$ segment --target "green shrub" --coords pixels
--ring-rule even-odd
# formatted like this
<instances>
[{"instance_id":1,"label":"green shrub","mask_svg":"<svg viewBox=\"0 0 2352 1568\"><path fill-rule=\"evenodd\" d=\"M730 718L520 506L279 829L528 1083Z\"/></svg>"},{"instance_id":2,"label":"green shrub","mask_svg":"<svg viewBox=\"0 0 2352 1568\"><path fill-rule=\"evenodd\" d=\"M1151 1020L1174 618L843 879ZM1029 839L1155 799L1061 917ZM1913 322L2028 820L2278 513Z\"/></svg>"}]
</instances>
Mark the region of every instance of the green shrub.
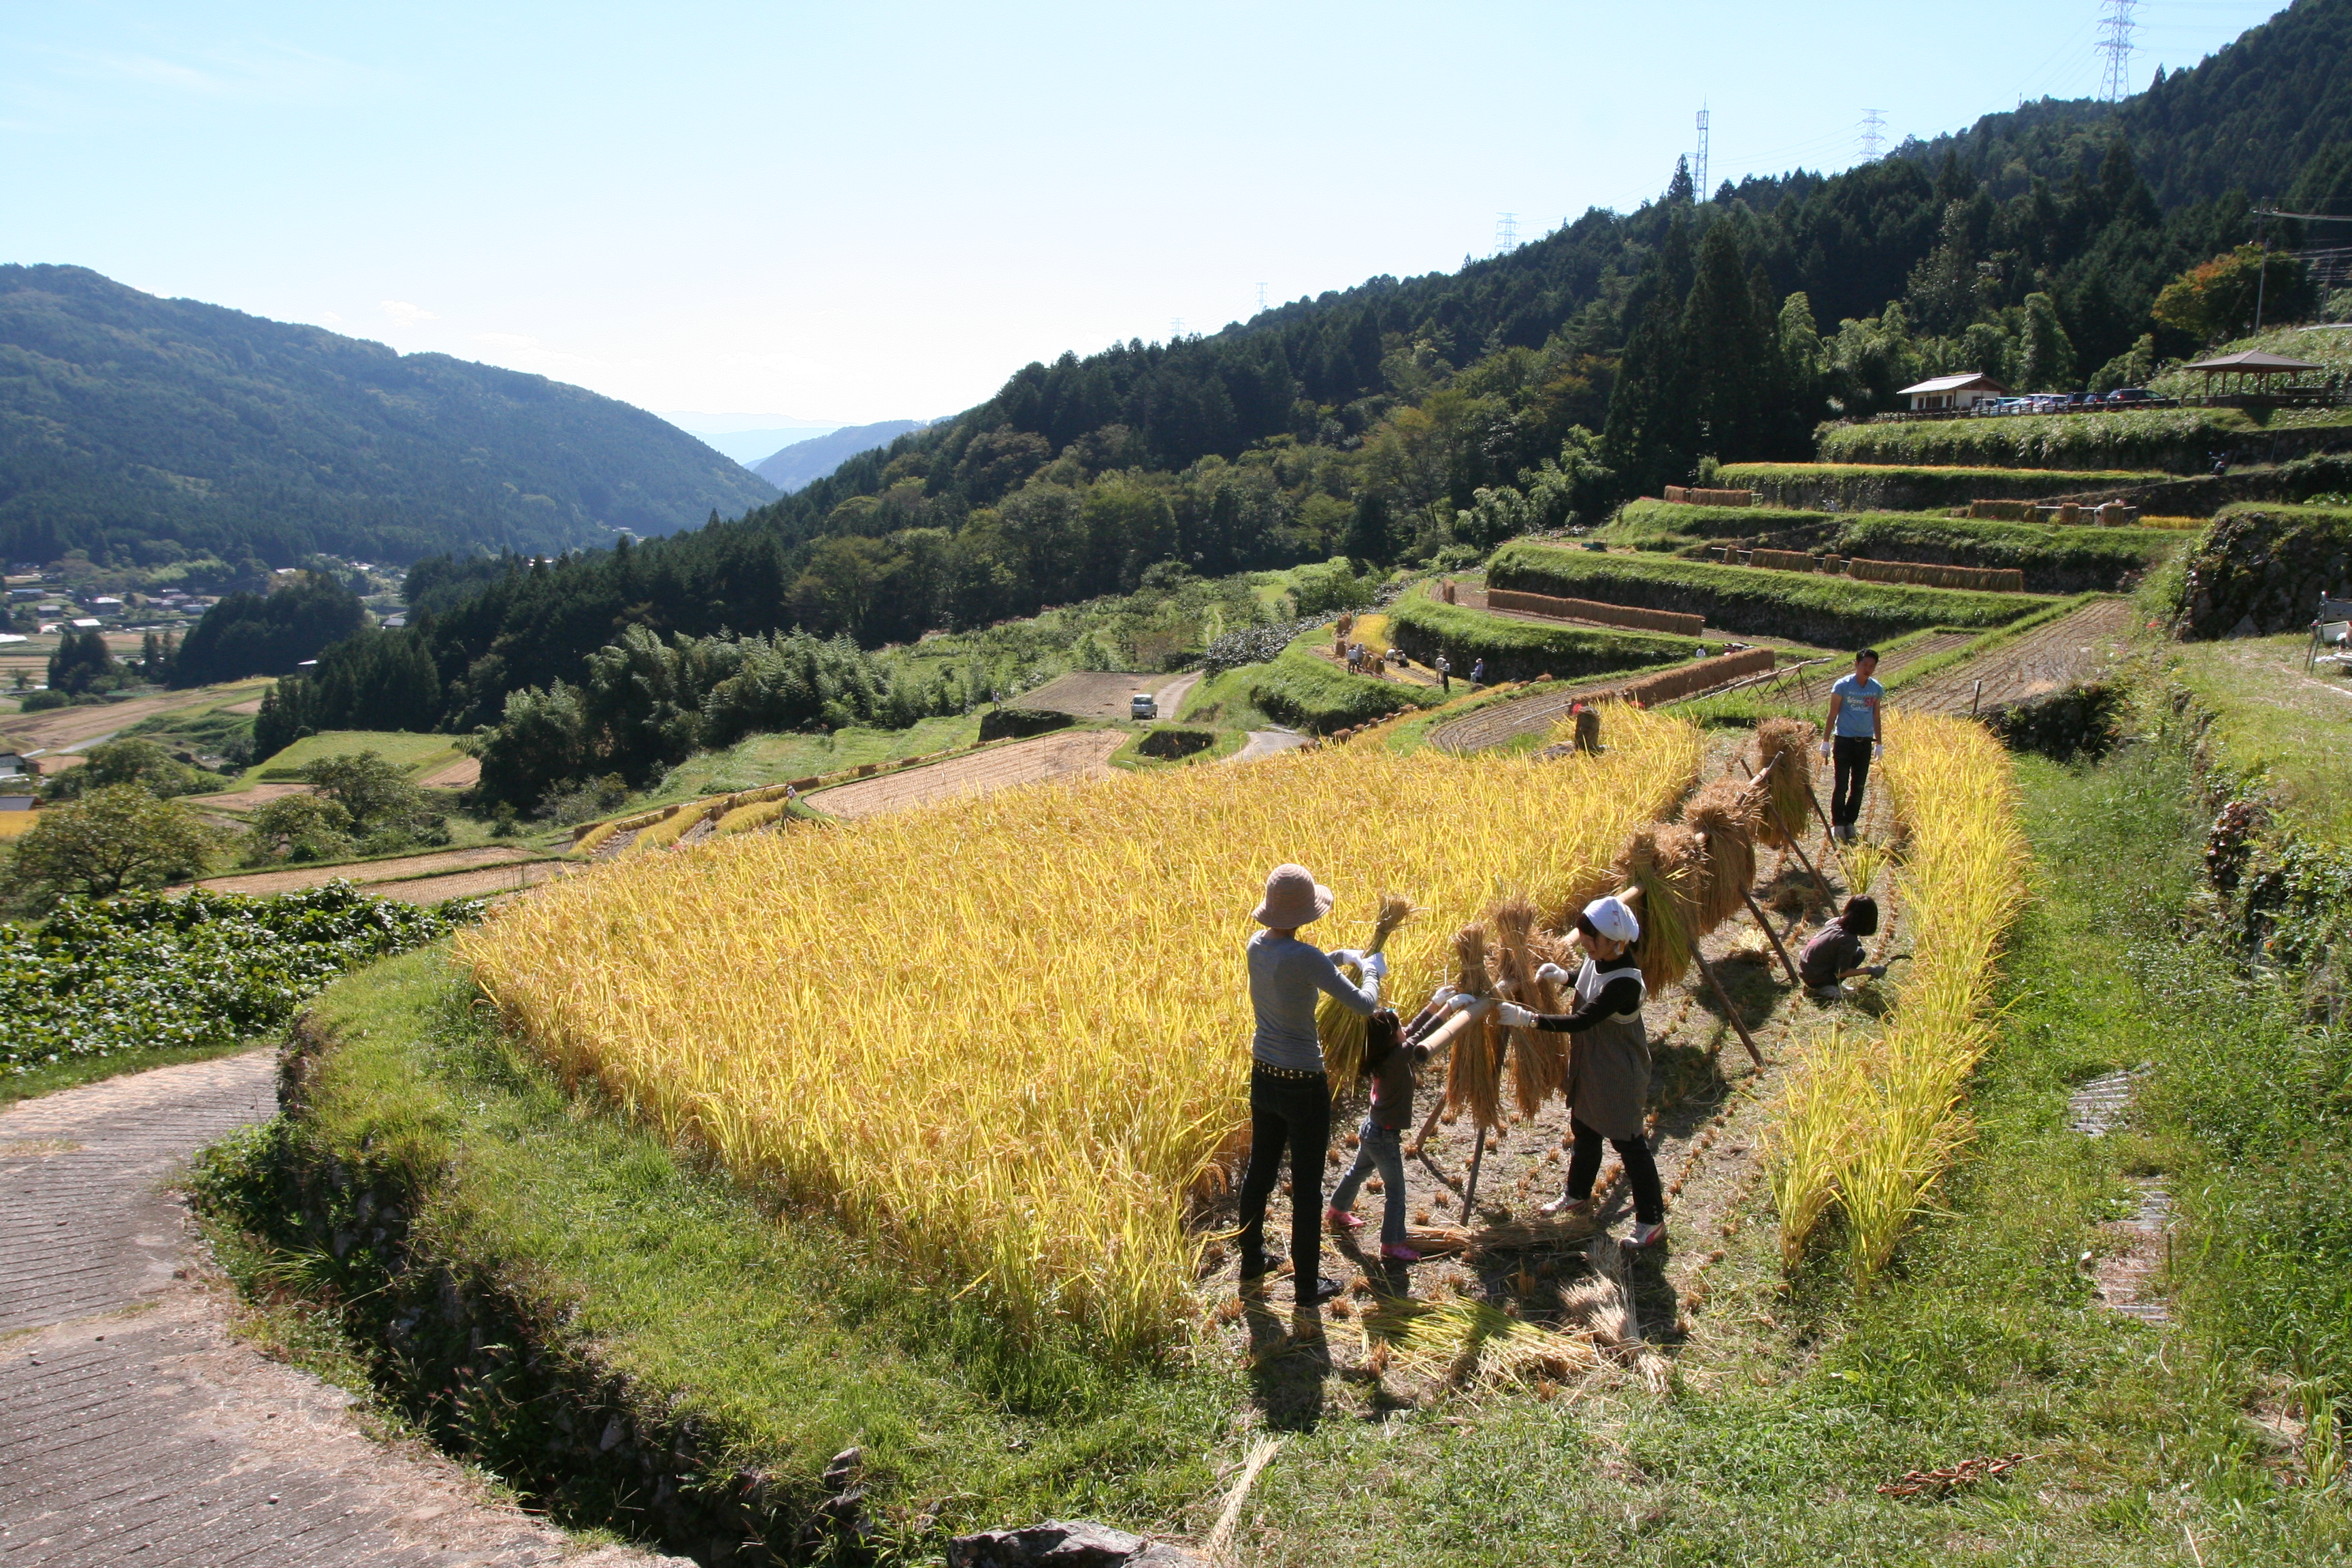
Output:
<instances>
[{"instance_id":1,"label":"green shrub","mask_svg":"<svg viewBox=\"0 0 2352 1568\"><path fill-rule=\"evenodd\" d=\"M1490 585L1636 606L1700 613L1710 626L1741 635L1780 637L1827 647L1854 647L1932 626L1975 628L2002 626L2042 607L2044 601L2023 595L1862 583L1841 577L1677 560L1592 554L1524 542L1507 546L1488 565Z\"/></svg>"},{"instance_id":2,"label":"green shrub","mask_svg":"<svg viewBox=\"0 0 2352 1568\"><path fill-rule=\"evenodd\" d=\"M1817 442L1818 456L1824 464L1944 465L2071 470L2137 468L2190 473L2204 471L2217 451L2234 462L2273 461L2317 451L2352 447L2352 420L2264 429L2240 411L2180 408L2069 416L2018 416L1823 426Z\"/></svg>"},{"instance_id":3,"label":"green shrub","mask_svg":"<svg viewBox=\"0 0 2352 1568\"><path fill-rule=\"evenodd\" d=\"M1652 633L1573 626L1548 626L1511 619L1415 595L1400 600L1390 611L1390 641L1418 662L1428 664L1442 649L1458 675L1466 672L1475 659L1485 658L1489 682L1526 679L1546 672L1565 679L1681 663L1692 656L1695 645L1687 639Z\"/></svg>"},{"instance_id":4,"label":"green shrub","mask_svg":"<svg viewBox=\"0 0 2352 1568\"><path fill-rule=\"evenodd\" d=\"M2080 492L2106 491L2163 479L2168 476L2154 472L2007 468L1992 467L1889 466L1857 464L1739 463L1722 469L1726 486L1753 489L1776 506L1849 511L1870 510L1920 510L1961 505L1977 499L2041 499Z\"/></svg>"},{"instance_id":5,"label":"green shrub","mask_svg":"<svg viewBox=\"0 0 2352 1568\"><path fill-rule=\"evenodd\" d=\"M2195 638L2280 633L2308 626L2322 593L2340 594L2352 586L2352 509L2249 502L2227 508L2197 540L2187 558L2174 610L2186 636Z\"/></svg>"},{"instance_id":6,"label":"green shrub","mask_svg":"<svg viewBox=\"0 0 2352 1568\"><path fill-rule=\"evenodd\" d=\"M1429 705L1437 695L1402 683L1352 675L1294 646L1267 664L1247 669L1249 700L1262 711L1279 722L1322 734L1368 722L1408 708Z\"/></svg>"},{"instance_id":7,"label":"green shrub","mask_svg":"<svg viewBox=\"0 0 2352 1568\"><path fill-rule=\"evenodd\" d=\"M1034 736L1069 726L1075 721L1070 715L1055 710L999 706L983 714L980 721L978 740L982 742L1009 738Z\"/></svg>"}]
</instances>

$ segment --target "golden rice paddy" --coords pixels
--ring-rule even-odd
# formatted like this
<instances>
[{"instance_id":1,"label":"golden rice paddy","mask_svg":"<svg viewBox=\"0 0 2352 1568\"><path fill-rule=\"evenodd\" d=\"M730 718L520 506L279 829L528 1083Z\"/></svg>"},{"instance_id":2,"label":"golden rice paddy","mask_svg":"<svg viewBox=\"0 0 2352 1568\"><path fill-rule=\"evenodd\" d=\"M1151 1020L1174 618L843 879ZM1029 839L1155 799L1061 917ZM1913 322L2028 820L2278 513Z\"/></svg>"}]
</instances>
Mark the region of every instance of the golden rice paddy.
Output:
<instances>
[{"instance_id":1,"label":"golden rice paddy","mask_svg":"<svg viewBox=\"0 0 2352 1568\"><path fill-rule=\"evenodd\" d=\"M1186 1331L1205 1236L1186 1207L1246 1117L1249 1011L1244 952L1265 870L1284 859L1307 863L1339 896L1330 916L1306 934L1329 948L1364 944L1383 891L1408 897L1421 912L1389 942L1389 996L1415 1004L1447 973L1451 935L1502 893L1526 893L1548 919L1601 890L1626 831L1666 812L1695 778L1701 742L1682 721L1625 710L1612 717L1607 752L1554 762L1337 748L1079 784L1034 786L843 826L725 837L663 855L626 858L494 910L458 949L518 1037L572 1082L595 1084L632 1112L799 1207L821 1209L891 1253L922 1286L979 1304L1010 1332L1066 1327L1111 1357L1148 1354Z\"/></svg>"}]
</instances>

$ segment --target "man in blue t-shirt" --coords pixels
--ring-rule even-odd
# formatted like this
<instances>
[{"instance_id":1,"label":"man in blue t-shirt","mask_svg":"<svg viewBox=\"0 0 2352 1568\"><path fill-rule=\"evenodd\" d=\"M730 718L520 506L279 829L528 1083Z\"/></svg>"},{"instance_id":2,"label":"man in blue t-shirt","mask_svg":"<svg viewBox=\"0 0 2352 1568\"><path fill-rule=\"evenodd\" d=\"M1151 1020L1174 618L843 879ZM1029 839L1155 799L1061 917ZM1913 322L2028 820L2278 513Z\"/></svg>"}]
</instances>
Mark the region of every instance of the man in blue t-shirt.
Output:
<instances>
[{"instance_id":1,"label":"man in blue t-shirt","mask_svg":"<svg viewBox=\"0 0 2352 1568\"><path fill-rule=\"evenodd\" d=\"M1853 842L1872 760L1883 751L1880 709L1885 689L1874 677L1879 658L1874 649L1864 648L1856 657L1853 672L1835 682L1832 688L1822 753L1834 764L1831 817L1834 835L1841 840Z\"/></svg>"}]
</instances>

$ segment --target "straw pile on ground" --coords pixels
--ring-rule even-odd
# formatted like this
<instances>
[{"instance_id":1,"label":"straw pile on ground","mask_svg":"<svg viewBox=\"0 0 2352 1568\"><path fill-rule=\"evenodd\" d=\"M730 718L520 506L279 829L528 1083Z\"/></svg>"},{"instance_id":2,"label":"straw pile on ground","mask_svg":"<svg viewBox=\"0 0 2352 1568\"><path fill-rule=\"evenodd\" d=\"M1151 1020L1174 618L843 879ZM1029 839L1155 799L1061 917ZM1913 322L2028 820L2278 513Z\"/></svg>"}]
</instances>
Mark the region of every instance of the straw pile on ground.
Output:
<instances>
[{"instance_id":1,"label":"straw pile on ground","mask_svg":"<svg viewBox=\"0 0 2352 1568\"><path fill-rule=\"evenodd\" d=\"M1770 769L1768 776L1769 809L1764 809L1758 831L1759 841L1769 847L1782 847L1788 841L1781 830L1802 836L1812 815L1812 759L1819 737L1818 728L1808 721L1773 717L1758 724L1759 770Z\"/></svg>"},{"instance_id":2,"label":"straw pile on ground","mask_svg":"<svg viewBox=\"0 0 2352 1568\"><path fill-rule=\"evenodd\" d=\"M1794 1263L1814 1228L1833 1211L1843 1215L1853 1273L1865 1282L1887 1265L1904 1228L1927 1205L1935 1184L1967 1135L1964 1082L1991 1041L1990 1005L1997 959L2021 900L2026 850L2018 820L2015 784L2006 752L1982 728L1964 720L1896 713L1891 717L1885 774L1911 847L1895 881L1914 930L1912 957L1891 1026L1875 1040L1862 1031L1837 1030L1808 1049L1792 1069L1771 1126L1769 1172L1781 1222L1784 1256Z\"/></svg>"},{"instance_id":3,"label":"straw pile on ground","mask_svg":"<svg viewBox=\"0 0 2352 1568\"><path fill-rule=\"evenodd\" d=\"M1331 917L1310 931L1327 947L1360 946L1372 931L1380 892L1392 889L1429 911L1391 939L1389 995L1412 1005L1453 968L1447 937L1504 887L1524 889L1544 910L1600 881L1626 830L1667 810L1697 772L1698 732L1672 716L1622 710L1604 755L1554 762L1346 748L1295 752L1254 764L1244 789L1224 770L1201 769L1017 790L809 832L734 834L661 855L618 859L499 908L460 941L459 952L528 1050L793 1208L826 1212L909 1275L1024 1338L1068 1330L1108 1359L1150 1353L1193 1321L1192 1283L1203 1238L1184 1229L1184 1194L1246 1117L1249 1019L1242 955L1266 868L1302 860L1339 894Z\"/></svg>"}]
</instances>

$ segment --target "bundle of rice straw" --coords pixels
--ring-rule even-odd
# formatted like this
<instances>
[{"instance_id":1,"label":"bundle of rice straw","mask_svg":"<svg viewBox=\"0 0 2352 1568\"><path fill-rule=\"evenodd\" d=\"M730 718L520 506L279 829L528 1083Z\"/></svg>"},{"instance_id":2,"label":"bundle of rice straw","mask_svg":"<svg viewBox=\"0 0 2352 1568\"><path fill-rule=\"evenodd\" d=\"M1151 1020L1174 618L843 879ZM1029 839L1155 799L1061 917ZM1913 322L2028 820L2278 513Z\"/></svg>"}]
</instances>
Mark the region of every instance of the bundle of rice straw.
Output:
<instances>
[{"instance_id":1,"label":"bundle of rice straw","mask_svg":"<svg viewBox=\"0 0 2352 1568\"><path fill-rule=\"evenodd\" d=\"M1735 780L1727 776L1709 783L1690 798L1682 814L1682 824L1705 837L1696 903L1697 928L1702 933L1737 916L1744 908L1746 893L1756 878L1755 841L1763 814L1760 797Z\"/></svg>"},{"instance_id":2,"label":"bundle of rice straw","mask_svg":"<svg viewBox=\"0 0 2352 1568\"><path fill-rule=\"evenodd\" d=\"M1811 721L1779 717L1761 721L1757 729L1759 773L1769 767L1769 799L1778 809L1778 819L1770 810L1763 811L1757 837L1768 847L1784 847L1781 825L1791 834L1803 835L1814 811L1811 799L1812 760L1820 731Z\"/></svg>"},{"instance_id":3,"label":"bundle of rice straw","mask_svg":"<svg viewBox=\"0 0 2352 1568\"><path fill-rule=\"evenodd\" d=\"M1603 1360L1590 1335L1555 1331L1508 1315L1486 1302L1460 1300L1434 1303L1391 1297L1362 1314L1360 1329L1368 1356L1377 1344L1388 1347L1389 1363L1406 1373L1466 1386L1567 1380L1593 1371Z\"/></svg>"},{"instance_id":4,"label":"bundle of rice straw","mask_svg":"<svg viewBox=\"0 0 2352 1568\"><path fill-rule=\"evenodd\" d=\"M1538 979L1536 971L1545 960L1532 949L1538 910L1525 896L1514 895L1496 905L1488 914L1498 941L1492 956L1497 993L1540 1014L1562 1011L1556 985ZM1565 1068L1565 1035L1523 1028L1507 1030L1514 1100L1523 1116L1535 1116L1545 1100L1560 1086Z\"/></svg>"},{"instance_id":5,"label":"bundle of rice straw","mask_svg":"<svg viewBox=\"0 0 2352 1568\"><path fill-rule=\"evenodd\" d=\"M1334 1096L1351 1092L1361 1074L1368 1031L1368 1019L1342 1006L1327 994L1318 1004L1317 1026ZM1365 952L1383 952L1388 938L1415 912L1410 901L1400 894L1381 894L1373 932ZM1342 963L1339 972L1353 984L1362 984L1361 966Z\"/></svg>"},{"instance_id":6,"label":"bundle of rice straw","mask_svg":"<svg viewBox=\"0 0 2352 1568\"><path fill-rule=\"evenodd\" d=\"M1500 1066L1504 1041L1492 1009L1458 1034L1451 1051L1445 1093L1445 1108L1450 1113L1467 1110L1475 1127L1493 1127L1499 1120ZM1496 993L1486 963L1486 933L1483 924L1475 922L1462 928L1454 940L1458 990L1474 996L1491 997Z\"/></svg>"},{"instance_id":7,"label":"bundle of rice straw","mask_svg":"<svg viewBox=\"0 0 2352 1568\"><path fill-rule=\"evenodd\" d=\"M1701 846L1696 834L1685 826L1671 824L1638 828L1632 833L1612 868L1622 887L1637 895L1636 908L1642 930L1631 953L1653 995L1680 981L1689 969L1699 934L1697 906L1701 878Z\"/></svg>"}]
</instances>

